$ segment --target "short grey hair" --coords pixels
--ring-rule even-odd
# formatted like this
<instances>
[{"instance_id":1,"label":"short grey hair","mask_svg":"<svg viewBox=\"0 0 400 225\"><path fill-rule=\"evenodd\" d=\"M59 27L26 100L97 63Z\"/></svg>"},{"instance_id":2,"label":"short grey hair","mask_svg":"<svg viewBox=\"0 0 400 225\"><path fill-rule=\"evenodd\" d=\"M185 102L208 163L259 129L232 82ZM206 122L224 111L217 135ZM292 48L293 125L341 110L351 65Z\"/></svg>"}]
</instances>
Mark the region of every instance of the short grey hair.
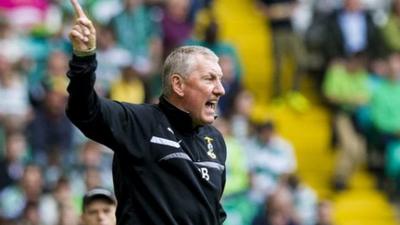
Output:
<instances>
[{"instance_id":1,"label":"short grey hair","mask_svg":"<svg viewBox=\"0 0 400 225\"><path fill-rule=\"evenodd\" d=\"M174 74L178 74L186 78L193 70L193 66L197 65L196 57L200 55L209 58L218 62L218 56L214 52L209 49L205 47L199 46L183 46L176 49L169 54L164 63L162 75L162 91L164 96L169 96L172 92L172 86L170 82L170 77Z\"/></svg>"}]
</instances>

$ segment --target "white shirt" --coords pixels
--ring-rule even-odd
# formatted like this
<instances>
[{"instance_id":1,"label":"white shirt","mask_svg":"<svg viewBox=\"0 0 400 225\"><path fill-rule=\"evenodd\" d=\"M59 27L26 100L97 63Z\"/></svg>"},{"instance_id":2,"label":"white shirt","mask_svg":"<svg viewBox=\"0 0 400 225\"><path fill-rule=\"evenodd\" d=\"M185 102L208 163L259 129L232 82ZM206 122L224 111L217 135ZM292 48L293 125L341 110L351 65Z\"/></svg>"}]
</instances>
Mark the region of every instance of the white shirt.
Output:
<instances>
[{"instance_id":1,"label":"white shirt","mask_svg":"<svg viewBox=\"0 0 400 225\"><path fill-rule=\"evenodd\" d=\"M286 140L276 135L275 134L268 143L262 144L256 138L252 139L248 145L249 157L249 166L253 174L252 178L253 190L257 192L262 196L268 195L268 194L273 192L277 186L279 178L284 174L290 174L296 171L297 165L296 159L292 145Z\"/></svg>"},{"instance_id":2,"label":"white shirt","mask_svg":"<svg viewBox=\"0 0 400 225\"><path fill-rule=\"evenodd\" d=\"M344 39L346 52L352 54L366 49L367 43L367 27L365 15L361 12L343 12L339 17L339 24L341 29L343 33L343 37Z\"/></svg>"}]
</instances>

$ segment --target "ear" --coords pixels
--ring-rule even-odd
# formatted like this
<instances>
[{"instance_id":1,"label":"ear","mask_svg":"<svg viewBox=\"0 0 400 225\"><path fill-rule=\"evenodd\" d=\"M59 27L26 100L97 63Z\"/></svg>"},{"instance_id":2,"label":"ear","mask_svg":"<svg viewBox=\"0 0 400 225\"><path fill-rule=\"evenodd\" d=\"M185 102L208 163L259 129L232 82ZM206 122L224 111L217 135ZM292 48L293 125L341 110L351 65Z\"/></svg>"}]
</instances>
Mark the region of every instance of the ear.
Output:
<instances>
[{"instance_id":1,"label":"ear","mask_svg":"<svg viewBox=\"0 0 400 225\"><path fill-rule=\"evenodd\" d=\"M182 97L184 96L184 90L185 86L183 77L177 74L172 74L170 78L171 80L171 84L173 92L179 96Z\"/></svg>"}]
</instances>

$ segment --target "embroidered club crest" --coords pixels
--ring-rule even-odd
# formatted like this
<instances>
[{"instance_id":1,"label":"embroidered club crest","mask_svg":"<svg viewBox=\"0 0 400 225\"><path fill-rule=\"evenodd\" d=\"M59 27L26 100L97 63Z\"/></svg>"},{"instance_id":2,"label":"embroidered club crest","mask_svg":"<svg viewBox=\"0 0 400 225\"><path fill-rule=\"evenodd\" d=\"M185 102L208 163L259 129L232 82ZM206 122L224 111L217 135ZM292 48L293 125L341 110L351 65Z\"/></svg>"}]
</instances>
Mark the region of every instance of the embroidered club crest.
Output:
<instances>
[{"instance_id":1,"label":"embroidered club crest","mask_svg":"<svg viewBox=\"0 0 400 225\"><path fill-rule=\"evenodd\" d=\"M204 138L207 144L208 151L207 154L210 158L215 159L216 159L216 156L214 152L214 148L212 144L213 139L211 137L205 136Z\"/></svg>"}]
</instances>

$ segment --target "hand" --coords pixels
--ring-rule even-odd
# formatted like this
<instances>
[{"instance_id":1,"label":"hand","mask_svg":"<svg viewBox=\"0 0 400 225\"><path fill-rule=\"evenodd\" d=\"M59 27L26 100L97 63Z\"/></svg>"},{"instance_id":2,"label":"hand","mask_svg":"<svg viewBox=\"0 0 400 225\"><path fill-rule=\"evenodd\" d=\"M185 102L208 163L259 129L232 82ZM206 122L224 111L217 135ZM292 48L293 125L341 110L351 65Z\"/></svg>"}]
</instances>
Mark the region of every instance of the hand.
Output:
<instances>
[{"instance_id":1,"label":"hand","mask_svg":"<svg viewBox=\"0 0 400 225\"><path fill-rule=\"evenodd\" d=\"M69 37L72 43L73 49L75 54L80 55L86 55L90 54L94 52L96 48L96 32L94 27L92 23L88 18L84 12L82 8L78 2L78 0L70 0L73 6L75 13L76 19L71 31Z\"/></svg>"}]
</instances>

